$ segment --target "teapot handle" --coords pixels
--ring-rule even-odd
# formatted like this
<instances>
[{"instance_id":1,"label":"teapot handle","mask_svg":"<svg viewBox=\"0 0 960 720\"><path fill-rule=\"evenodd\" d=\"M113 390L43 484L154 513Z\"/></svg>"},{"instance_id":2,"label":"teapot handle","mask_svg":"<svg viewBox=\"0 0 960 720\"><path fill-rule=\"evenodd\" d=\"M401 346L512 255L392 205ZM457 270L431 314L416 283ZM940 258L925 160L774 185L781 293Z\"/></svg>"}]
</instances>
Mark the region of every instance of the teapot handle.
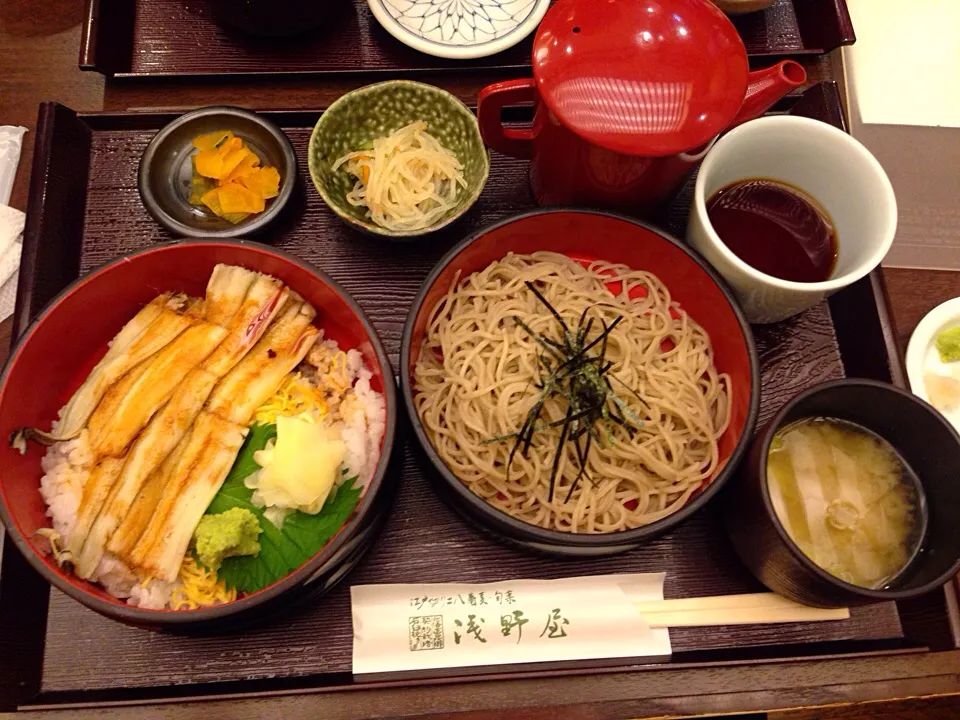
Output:
<instances>
[{"instance_id":1,"label":"teapot handle","mask_svg":"<svg viewBox=\"0 0 960 720\"><path fill-rule=\"evenodd\" d=\"M535 82L531 77L490 84L479 93L477 108L478 121L482 138L488 146L504 155L521 159L530 159L533 155L533 140L535 132L533 127L507 128L503 126L501 115L502 107L509 105L534 102L537 96Z\"/></svg>"}]
</instances>

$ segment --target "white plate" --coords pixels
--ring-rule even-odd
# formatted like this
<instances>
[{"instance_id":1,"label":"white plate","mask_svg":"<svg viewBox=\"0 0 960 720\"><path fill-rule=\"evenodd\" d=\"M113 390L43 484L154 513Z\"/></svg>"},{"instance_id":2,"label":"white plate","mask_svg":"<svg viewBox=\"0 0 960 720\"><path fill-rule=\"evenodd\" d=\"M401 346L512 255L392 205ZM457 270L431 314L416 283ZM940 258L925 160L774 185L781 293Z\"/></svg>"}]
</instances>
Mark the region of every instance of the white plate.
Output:
<instances>
[{"instance_id":1,"label":"white plate","mask_svg":"<svg viewBox=\"0 0 960 720\"><path fill-rule=\"evenodd\" d=\"M941 362L935 343L936 337L942 332L960 324L960 298L954 298L934 308L923 318L914 331L909 342L906 354L906 367L908 378L912 392L925 401L930 401L927 391L924 376L927 371L960 379L960 362L948 363ZM960 406L940 411L960 432Z\"/></svg>"},{"instance_id":2,"label":"white plate","mask_svg":"<svg viewBox=\"0 0 960 720\"><path fill-rule=\"evenodd\" d=\"M492 55L515 45L536 29L550 5L550 0L368 0L368 4L377 21L394 37L409 46L424 53L444 58L469 59Z\"/></svg>"}]
</instances>

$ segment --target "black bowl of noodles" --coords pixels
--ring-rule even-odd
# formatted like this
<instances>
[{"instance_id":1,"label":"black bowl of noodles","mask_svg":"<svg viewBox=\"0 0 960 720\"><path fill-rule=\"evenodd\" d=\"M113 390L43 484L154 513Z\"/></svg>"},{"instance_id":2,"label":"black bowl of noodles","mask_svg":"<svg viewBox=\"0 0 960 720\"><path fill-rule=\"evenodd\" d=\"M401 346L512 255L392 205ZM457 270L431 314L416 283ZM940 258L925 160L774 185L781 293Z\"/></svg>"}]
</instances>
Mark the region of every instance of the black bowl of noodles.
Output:
<instances>
[{"instance_id":1,"label":"black bowl of noodles","mask_svg":"<svg viewBox=\"0 0 960 720\"><path fill-rule=\"evenodd\" d=\"M419 441L436 472L432 478L440 495L468 521L508 543L548 554L581 557L609 555L631 549L678 526L717 494L743 456L755 425L759 402L758 361L750 329L729 288L700 257L675 240L638 221L611 213L574 209L548 209L517 215L477 232L450 250L431 272L414 303L404 329L400 370L403 398Z\"/></svg>"}]
</instances>

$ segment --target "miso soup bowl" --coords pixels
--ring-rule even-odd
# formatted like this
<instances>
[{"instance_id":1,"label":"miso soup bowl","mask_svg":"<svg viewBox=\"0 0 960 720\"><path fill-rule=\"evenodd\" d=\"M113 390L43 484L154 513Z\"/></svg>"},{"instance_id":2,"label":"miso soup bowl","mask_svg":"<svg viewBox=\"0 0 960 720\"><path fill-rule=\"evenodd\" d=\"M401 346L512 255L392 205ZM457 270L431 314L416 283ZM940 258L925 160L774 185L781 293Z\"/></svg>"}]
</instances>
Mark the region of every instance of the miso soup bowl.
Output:
<instances>
[{"instance_id":1,"label":"miso soup bowl","mask_svg":"<svg viewBox=\"0 0 960 720\"><path fill-rule=\"evenodd\" d=\"M793 398L756 434L740 471L732 478L725 496L725 516L727 531L741 559L764 585L781 595L810 606L843 607L916 597L941 587L960 569L960 526L955 517L960 504L960 437L948 421L926 402L894 386L870 380L852 379L822 383ZM889 442L918 476L925 497L928 516L927 529L918 555L888 589L868 589L845 582L822 569L804 555L779 522L773 507L767 483L767 454L776 431L789 424L808 417L827 417L852 422L867 428Z\"/></svg>"}]
</instances>

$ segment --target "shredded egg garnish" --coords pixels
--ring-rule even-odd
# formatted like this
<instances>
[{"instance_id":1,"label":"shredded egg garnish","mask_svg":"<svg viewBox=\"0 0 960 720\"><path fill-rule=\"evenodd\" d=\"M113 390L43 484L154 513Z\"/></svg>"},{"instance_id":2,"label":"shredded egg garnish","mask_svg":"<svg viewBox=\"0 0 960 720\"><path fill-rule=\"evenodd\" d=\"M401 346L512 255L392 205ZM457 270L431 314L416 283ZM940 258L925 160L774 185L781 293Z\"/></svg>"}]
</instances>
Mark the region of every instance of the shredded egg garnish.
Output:
<instances>
[{"instance_id":1,"label":"shredded egg garnish","mask_svg":"<svg viewBox=\"0 0 960 720\"><path fill-rule=\"evenodd\" d=\"M203 607L230 602L236 599L237 593L235 589L228 589L223 581L218 581L216 573L208 571L198 564L192 554L188 553L185 557L180 569L178 578L179 582L172 593L171 602L171 607L176 610L191 610Z\"/></svg>"},{"instance_id":2,"label":"shredded egg garnish","mask_svg":"<svg viewBox=\"0 0 960 720\"><path fill-rule=\"evenodd\" d=\"M322 391L314 386L299 373L294 373L287 376L276 393L261 406L255 413L256 422L263 425L276 423L278 417L315 413L321 416L325 415L329 410Z\"/></svg>"}]
</instances>

